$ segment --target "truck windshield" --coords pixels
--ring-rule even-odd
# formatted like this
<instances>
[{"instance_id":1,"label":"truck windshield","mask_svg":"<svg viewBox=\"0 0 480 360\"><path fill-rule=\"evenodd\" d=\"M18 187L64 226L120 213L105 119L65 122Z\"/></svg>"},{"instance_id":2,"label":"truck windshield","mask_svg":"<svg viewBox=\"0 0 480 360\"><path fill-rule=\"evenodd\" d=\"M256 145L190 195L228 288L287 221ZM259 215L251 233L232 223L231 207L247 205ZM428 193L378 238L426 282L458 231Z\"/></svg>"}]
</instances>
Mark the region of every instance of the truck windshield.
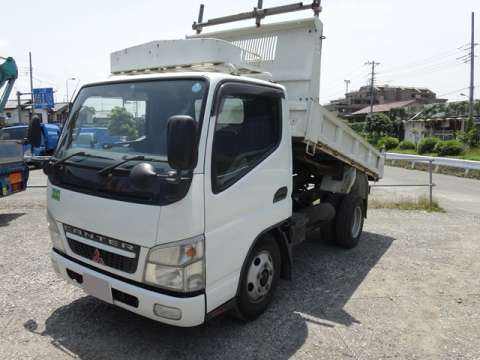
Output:
<instances>
[{"instance_id":1,"label":"truck windshield","mask_svg":"<svg viewBox=\"0 0 480 360\"><path fill-rule=\"evenodd\" d=\"M116 161L134 155L147 155L151 158L166 161L166 146L167 120L174 115L188 115L201 122L204 105L204 100L207 92L205 80L198 78L196 79L175 79L123 82L90 86L83 88L80 92L73 106L71 116L62 135L56 156L60 159L79 151L94 155L110 158Z\"/></svg>"}]
</instances>

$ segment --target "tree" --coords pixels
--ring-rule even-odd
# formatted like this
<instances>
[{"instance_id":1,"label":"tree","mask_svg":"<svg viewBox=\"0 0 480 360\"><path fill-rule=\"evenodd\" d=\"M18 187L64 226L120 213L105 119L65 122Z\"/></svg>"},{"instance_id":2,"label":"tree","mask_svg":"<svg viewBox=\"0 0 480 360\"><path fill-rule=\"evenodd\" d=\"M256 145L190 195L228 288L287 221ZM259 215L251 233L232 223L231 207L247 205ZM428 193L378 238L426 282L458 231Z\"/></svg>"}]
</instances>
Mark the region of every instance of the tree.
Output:
<instances>
[{"instance_id":1,"label":"tree","mask_svg":"<svg viewBox=\"0 0 480 360\"><path fill-rule=\"evenodd\" d=\"M393 121L386 115L382 113L374 113L367 116L366 120L365 129L366 132L376 137L379 137L387 135L395 135L395 127Z\"/></svg>"},{"instance_id":2,"label":"tree","mask_svg":"<svg viewBox=\"0 0 480 360\"><path fill-rule=\"evenodd\" d=\"M124 107L114 107L111 111L109 115L109 121L108 128L111 135L118 136L126 136L128 140L135 139L138 135L136 124L133 115L127 111Z\"/></svg>"}]
</instances>

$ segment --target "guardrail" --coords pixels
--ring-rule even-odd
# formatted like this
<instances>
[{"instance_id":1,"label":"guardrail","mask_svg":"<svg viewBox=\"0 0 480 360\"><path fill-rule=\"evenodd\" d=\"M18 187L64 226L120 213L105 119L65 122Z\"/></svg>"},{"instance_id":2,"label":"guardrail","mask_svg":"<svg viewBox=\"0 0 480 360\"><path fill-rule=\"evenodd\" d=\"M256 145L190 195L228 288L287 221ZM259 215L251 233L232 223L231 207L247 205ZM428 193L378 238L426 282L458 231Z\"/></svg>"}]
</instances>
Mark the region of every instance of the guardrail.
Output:
<instances>
[{"instance_id":1,"label":"guardrail","mask_svg":"<svg viewBox=\"0 0 480 360\"><path fill-rule=\"evenodd\" d=\"M433 163L436 162L440 158L433 157L402 154L392 153L385 153L385 160L406 160L410 161L428 163L429 182L426 184L373 184L369 186L374 187L429 187L429 208L432 209L433 201L433 187L437 186L433 182Z\"/></svg>"},{"instance_id":2,"label":"guardrail","mask_svg":"<svg viewBox=\"0 0 480 360\"><path fill-rule=\"evenodd\" d=\"M431 161L436 166L446 166L465 169L467 175L469 170L480 170L480 161L476 161L459 159L442 157L433 157L417 155L413 155L393 153L386 153L386 160L407 160L413 162L420 162L426 163Z\"/></svg>"}]
</instances>

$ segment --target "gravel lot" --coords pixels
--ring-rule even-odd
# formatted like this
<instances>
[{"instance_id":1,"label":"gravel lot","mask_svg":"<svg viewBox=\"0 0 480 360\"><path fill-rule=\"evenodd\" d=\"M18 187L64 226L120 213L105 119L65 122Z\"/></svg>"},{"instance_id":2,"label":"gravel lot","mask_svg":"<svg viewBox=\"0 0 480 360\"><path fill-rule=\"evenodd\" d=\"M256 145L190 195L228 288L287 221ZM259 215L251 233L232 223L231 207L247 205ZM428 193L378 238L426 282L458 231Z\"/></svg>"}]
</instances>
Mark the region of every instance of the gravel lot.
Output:
<instances>
[{"instance_id":1,"label":"gravel lot","mask_svg":"<svg viewBox=\"0 0 480 360\"><path fill-rule=\"evenodd\" d=\"M85 359L181 359L185 358L240 359L286 359L291 357L305 359L356 359L389 358L414 359L480 359L480 261L480 217L466 213L429 214L424 212L404 212L392 210L371 210L362 243L353 250L343 251L312 239L296 250L293 282L282 281L273 304L267 313L255 322L244 324L223 315L198 328L186 329L170 327L143 318L97 300L58 279L50 268L48 235L45 220L45 188L31 188L26 192L0 200L0 241L4 249L0 253L0 359L60 359L74 357ZM34 171L30 185L41 185L46 181L40 171Z\"/></svg>"}]
</instances>

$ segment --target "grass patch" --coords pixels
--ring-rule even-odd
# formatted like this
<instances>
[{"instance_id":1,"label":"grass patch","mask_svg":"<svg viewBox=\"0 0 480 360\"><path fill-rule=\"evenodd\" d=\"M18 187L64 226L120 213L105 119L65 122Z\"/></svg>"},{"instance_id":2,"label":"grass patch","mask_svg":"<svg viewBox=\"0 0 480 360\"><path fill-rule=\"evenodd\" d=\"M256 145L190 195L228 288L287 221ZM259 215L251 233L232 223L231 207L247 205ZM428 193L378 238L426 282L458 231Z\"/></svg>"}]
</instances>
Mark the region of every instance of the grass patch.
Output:
<instances>
[{"instance_id":1,"label":"grass patch","mask_svg":"<svg viewBox=\"0 0 480 360\"><path fill-rule=\"evenodd\" d=\"M446 212L439 204L437 200L433 199L432 203L432 207L430 209L429 199L425 196L421 196L416 199L401 199L393 201L389 201L376 199L370 199L369 202L368 207L372 209L387 209L410 210L422 210L430 212Z\"/></svg>"}]
</instances>

